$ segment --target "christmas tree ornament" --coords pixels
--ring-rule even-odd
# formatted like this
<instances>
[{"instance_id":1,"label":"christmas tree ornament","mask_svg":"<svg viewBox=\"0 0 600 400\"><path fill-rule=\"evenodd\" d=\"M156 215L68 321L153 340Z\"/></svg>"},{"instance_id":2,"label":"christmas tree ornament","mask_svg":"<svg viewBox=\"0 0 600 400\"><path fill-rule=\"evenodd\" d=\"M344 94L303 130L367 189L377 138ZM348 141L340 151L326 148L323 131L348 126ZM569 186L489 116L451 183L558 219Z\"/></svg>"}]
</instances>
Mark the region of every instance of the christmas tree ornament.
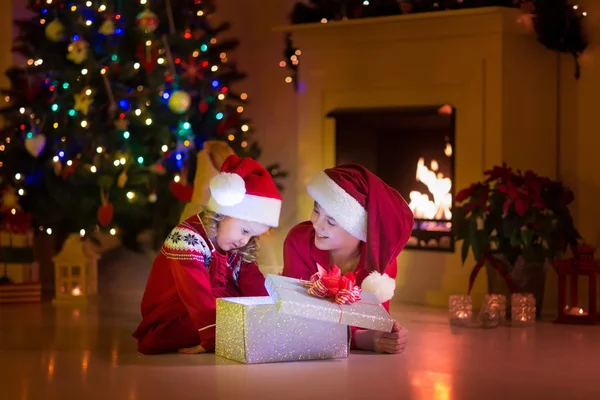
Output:
<instances>
[{"instance_id":1,"label":"christmas tree ornament","mask_svg":"<svg viewBox=\"0 0 600 400\"><path fill-rule=\"evenodd\" d=\"M101 25L98 32L105 36L110 36L114 34L116 30L114 20L113 22L112 18L107 18Z\"/></svg>"},{"instance_id":2,"label":"christmas tree ornament","mask_svg":"<svg viewBox=\"0 0 600 400\"><path fill-rule=\"evenodd\" d=\"M98 209L97 214L97 218L101 225L105 227L111 223L113 216L114 212L114 208L112 203L111 203L105 198L102 205Z\"/></svg>"},{"instance_id":3,"label":"christmas tree ornament","mask_svg":"<svg viewBox=\"0 0 600 400\"><path fill-rule=\"evenodd\" d=\"M136 57L141 65L142 65L147 72L152 72L156 66L159 53L157 47L153 44L147 46L144 44L139 44L136 53Z\"/></svg>"},{"instance_id":4,"label":"christmas tree ornament","mask_svg":"<svg viewBox=\"0 0 600 400\"><path fill-rule=\"evenodd\" d=\"M81 163L79 160L74 160L69 163L68 163L62 168L61 175L62 179L65 179L71 175L75 172L77 168Z\"/></svg>"},{"instance_id":5,"label":"christmas tree ornament","mask_svg":"<svg viewBox=\"0 0 600 400\"><path fill-rule=\"evenodd\" d=\"M116 128L121 131L126 131L128 128L130 123L128 119L124 118L119 118L114 123Z\"/></svg>"},{"instance_id":6,"label":"christmas tree ornament","mask_svg":"<svg viewBox=\"0 0 600 400\"><path fill-rule=\"evenodd\" d=\"M127 173L126 169L119 174L117 181L117 186L120 188L124 188L126 184L128 179Z\"/></svg>"},{"instance_id":7,"label":"christmas tree ornament","mask_svg":"<svg viewBox=\"0 0 600 400\"><path fill-rule=\"evenodd\" d=\"M231 129L234 125L238 123L240 118L238 113L231 113L227 119L222 119L218 122L217 127L217 135L221 136Z\"/></svg>"},{"instance_id":8,"label":"christmas tree ornament","mask_svg":"<svg viewBox=\"0 0 600 400\"><path fill-rule=\"evenodd\" d=\"M80 112L84 115L88 115L89 108L93 101L93 96L89 88L84 88L79 94L75 94L74 97L75 103L73 109Z\"/></svg>"},{"instance_id":9,"label":"christmas tree ornament","mask_svg":"<svg viewBox=\"0 0 600 400\"><path fill-rule=\"evenodd\" d=\"M204 114L205 113L208 111L209 105L205 100L203 100L199 102L198 108L200 112Z\"/></svg>"},{"instance_id":10,"label":"christmas tree ornament","mask_svg":"<svg viewBox=\"0 0 600 400\"><path fill-rule=\"evenodd\" d=\"M199 61L195 57L190 56L188 62L182 61L181 65L184 71L181 75L182 78L185 78L192 84L196 83L196 79L200 80L204 79L204 75L202 71L202 67Z\"/></svg>"},{"instance_id":11,"label":"christmas tree ornament","mask_svg":"<svg viewBox=\"0 0 600 400\"><path fill-rule=\"evenodd\" d=\"M156 203L157 201L157 196L156 191L153 191L148 197L148 202L152 204Z\"/></svg>"},{"instance_id":12,"label":"christmas tree ornament","mask_svg":"<svg viewBox=\"0 0 600 400\"><path fill-rule=\"evenodd\" d=\"M63 40L65 35L65 28L61 21L56 19L51 22L47 24L45 30L45 34L48 39L53 42L59 42Z\"/></svg>"},{"instance_id":13,"label":"christmas tree ornament","mask_svg":"<svg viewBox=\"0 0 600 400\"><path fill-rule=\"evenodd\" d=\"M28 137L25 141L25 147L29 154L36 158L39 156L45 147L46 143L46 136L43 134L38 134L30 138Z\"/></svg>"},{"instance_id":14,"label":"christmas tree ornament","mask_svg":"<svg viewBox=\"0 0 600 400\"><path fill-rule=\"evenodd\" d=\"M170 98L168 104L169 108L174 112L178 114L182 114L188 111L191 104L191 97L186 91L180 90L173 93Z\"/></svg>"},{"instance_id":15,"label":"christmas tree ornament","mask_svg":"<svg viewBox=\"0 0 600 400\"><path fill-rule=\"evenodd\" d=\"M193 192L193 186L185 184L179 182L171 181L169 185L170 190L174 197L178 200L182 202L190 202Z\"/></svg>"},{"instance_id":16,"label":"christmas tree ornament","mask_svg":"<svg viewBox=\"0 0 600 400\"><path fill-rule=\"evenodd\" d=\"M138 14L136 18L136 22L138 26L142 31L146 33L150 33L154 32L157 28L159 24L159 18L155 13L148 9L146 9Z\"/></svg>"},{"instance_id":17,"label":"christmas tree ornament","mask_svg":"<svg viewBox=\"0 0 600 400\"><path fill-rule=\"evenodd\" d=\"M81 64L88 58L89 43L82 39L74 40L68 47L68 53L67 58L68 59L76 64Z\"/></svg>"},{"instance_id":18,"label":"christmas tree ornament","mask_svg":"<svg viewBox=\"0 0 600 400\"><path fill-rule=\"evenodd\" d=\"M2 201L0 205L0 211L5 212L11 211L12 209L18 210L22 209L19 203L19 197L16 190L13 186L9 185L4 190L2 193Z\"/></svg>"}]
</instances>

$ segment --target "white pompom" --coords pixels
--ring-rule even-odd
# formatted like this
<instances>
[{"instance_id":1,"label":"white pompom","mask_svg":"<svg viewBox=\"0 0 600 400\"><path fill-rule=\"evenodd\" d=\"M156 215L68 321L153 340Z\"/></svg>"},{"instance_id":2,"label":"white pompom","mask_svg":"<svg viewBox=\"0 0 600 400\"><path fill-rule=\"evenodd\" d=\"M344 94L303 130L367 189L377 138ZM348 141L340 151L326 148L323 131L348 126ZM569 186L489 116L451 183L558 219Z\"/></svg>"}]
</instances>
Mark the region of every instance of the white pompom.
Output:
<instances>
[{"instance_id":1,"label":"white pompom","mask_svg":"<svg viewBox=\"0 0 600 400\"><path fill-rule=\"evenodd\" d=\"M395 288L396 284L395 280L386 274L383 275L376 271L372 271L363 281L360 288L364 291L373 293L378 299L381 303L383 303L391 299L394 295Z\"/></svg>"},{"instance_id":2,"label":"white pompom","mask_svg":"<svg viewBox=\"0 0 600 400\"><path fill-rule=\"evenodd\" d=\"M210 185L211 195L218 204L224 206L232 206L241 202L246 194L246 189L244 180L240 175L232 173L222 172L212 178Z\"/></svg>"}]
</instances>

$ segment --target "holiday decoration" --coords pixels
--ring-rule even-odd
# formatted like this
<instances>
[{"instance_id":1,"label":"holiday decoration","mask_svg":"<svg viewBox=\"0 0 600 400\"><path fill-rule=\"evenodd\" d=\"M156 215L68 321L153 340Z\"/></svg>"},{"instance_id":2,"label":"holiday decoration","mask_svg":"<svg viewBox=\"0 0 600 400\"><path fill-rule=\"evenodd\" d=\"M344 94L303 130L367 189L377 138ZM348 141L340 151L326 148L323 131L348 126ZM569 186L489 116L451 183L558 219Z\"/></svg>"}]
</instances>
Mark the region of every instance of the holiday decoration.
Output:
<instances>
[{"instance_id":1,"label":"holiday decoration","mask_svg":"<svg viewBox=\"0 0 600 400\"><path fill-rule=\"evenodd\" d=\"M63 40L65 35L64 36L65 29L64 25L57 18L46 25L45 34L48 39L53 42L58 42Z\"/></svg>"},{"instance_id":2,"label":"holiday decoration","mask_svg":"<svg viewBox=\"0 0 600 400\"><path fill-rule=\"evenodd\" d=\"M361 289L364 291L370 292L376 295L380 302L383 303L390 300L394 295L395 288L396 284L395 280L385 273L381 275L378 271L373 271L364 279L361 285Z\"/></svg>"},{"instance_id":3,"label":"holiday decoration","mask_svg":"<svg viewBox=\"0 0 600 400\"><path fill-rule=\"evenodd\" d=\"M244 180L240 175L233 173L222 172L211 180L209 184L212 196L218 204L225 206L232 206L241 202L246 194L246 189Z\"/></svg>"},{"instance_id":4,"label":"holiday decoration","mask_svg":"<svg viewBox=\"0 0 600 400\"><path fill-rule=\"evenodd\" d=\"M107 202L109 201L104 200L103 205L98 208L97 216L98 220L102 226L107 226L111 223L113 216L114 212L114 208L112 204L113 203Z\"/></svg>"},{"instance_id":5,"label":"holiday decoration","mask_svg":"<svg viewBox=\"0 0 600 400\"><path fill-rule=\"evenodd\" d=\"M10 83L3 90L7 100L0 110L3 143L0 152L0 179L14 186L13 196L23 198L22 205L5 197L10 206L0 216L0 223L21 209L32 215L34 228L46 235L76 233L118 235L125 245L137 248L137 239L144 230L156 235L152 243L159 244L178 221L181 211L180 201L189 201L192 190L186 172L196 170L196 154L204 141L225 141L239 156L259 158L261 149L252 139L251 122L245 117L244 108L247 97L236 92L236 84L244 77L233 61L237 40L222 37L228 24L214 25L208 17L215 12L214 0L185 0L154 2L143 0L111 3L46 1L32 2L24 20L17 21L18 34L12 47L18 58L26 60L5 71ZM278 183L285 175L276 164L268 168Z\"/></svg>"},{"instance_id":6,"label":"holiday decoration","mask_svg":"<svg viewBox=\"0 0 600 400\"><path fill-rule=\"evenodd\" d=\"M600 323L600 314L598 311L598 279L600 276L600 260L594 258L596 249L588 244L580 243L574 250L574 256L569 259L559 260L554 263L554 267L558 275L558 295L557 312L558 316L555 323L595 325ZM587 277L587 290L583 291L588 300L587 305L580 306L580 277Z\"/></svg>"},{"instance_id":7,"label":"holiday decoration","mask_svg":"<svg viewBox=\"0 0 600 400\"><path fill-rule=\"evenodd\" d=\"M82 239L78 234L72 234L67 239L60 253L53 258L55 269L55 298L53 303L57 305L63 304L84 303L95 297L98 292L97 260L101 257L94 252L89 241Z\"/></svg>"},{"instance_id":8,"label":"holiday decoration","mask_svg":"<svg viewBox=\"0 0 600 400\"><path fill-rule=\"evenodd\" d=\"M577 80L580 75L579 57L588 47L587 35L584 33L582 20L588 15L578 3L567 0L479 0L475 1L461 0L402 0L380 1L357 1L343 0L339 1L321 0L298 1L294 6L290 17L292 24L318 23L363 18L382 17L405 14L458 10L467 8L492 7L500 6L514 8L520 8L524 13L531 14L538 41L548 49L572 55L575 62L575 76ZM290 70L290 74L284 78L286 83L294 83L297 90L299 56L301 51L293 46L290 33L285 38L284 58L279 65Z\"/></svg>"},{"instance_id":9,"label":"holiday decoration","mask_svg":"<svg viewBox=\"0 0 600 400\"><path fill-rule=\"evenodd\" d=\"M182 114L188 111L190 107L191 103L191 96L185 91L181 90L173 93L170 98L168 104L170 109L174 112L178 114Z\"/></svg>"},{"instance_id":10,"label":"holiday decoration","mask_svg":"<svg viewBox=\"0 0 600 400\"><path fill-rule=\"evenodd\" d=\"M356 280L354 274L350 272L342 276L341 271L335 264L329 274L324 268L317 264L318 272L311 276L310 280L302 282L303 286L308 287L308 292L310 295L322 298L332 298L335 303L340 304L352 304L361 299L361 290L356 285Z\"/></svg>"},{"instance_id":11,"label":"holiday decoration","mask_svg":"<svg viewBox=\"0 0 600 400\"><path fill-rule=\"evenodd\" d=\"M46 136L42 134L38 134L30 138L26 138L25 143L25 148L32 156L37 158L43 150L46 144Z\"/></svg>"},{"instance_id":12,"label":"holiday decoration","mask_svg":"<svg viewBox=\"0 0 600 400\"><path fill-rule=\"evenodd\" d=\"M449 299L449 320L452 325L464 326L468 326L471 322L472 318L472 298L468 295L452 295Z\"/></svg>"},{"instance_id":13,"label":"holiday decoration","mask_svg":"<svg viewBox=\"0 0 600 400\"><path fill-rule=\"evenodd\" d=\"M341 324L380 331L391 332L394 322L373 293L365 292L361 294L361 299L351 304L339 304L327 298L321 298L311 295L300 280L276 275L267 275L265 285L268 292L279 312L288 315Z\"/></svg>"},{"instance_id":14,"label":"holiday decoration","mask_svg":"<svg viewBox=\"0 0 600 400\"><path fill-rule=\"evenodd\" d=\"M75 102L73 109L80 112L84 115L88 115L89 108L93 101L93 97L89 88L85 88L81 93L75 94L74 98Z\"/></svg>"},{"instance_id":15,"label":"holiday decoration","mask_svg":"<svg viewBox=\"0 0 600 400\"><path fill-rule=\"evenodd\" d=\"M114 35L116 30L114 21L113 20L109 18L104 21L100 27L99 30L100 33L106 36L109 36Z\"/></svg>"},{"instance_id":16,"label":"holiday decoration","mask_svg":"<svg viewBox=\"0 0 600 400\"><path fill-rule=\"evenodd\" d=\"M147 9L137 15L136 22L139 27L143 32L148 33L154 32L157 28L159 23L159 19L157 15L153 12Z\"/></svg>"},{"instance_id":17,"label":"holiday decoration","mask_svg":"<svg viewBox=\"0 0 600 400\"><path fill-rule=\"evenodd\" d=\"M536 322L536 300L533 294L529 293L513 293L511 299L512 308L511 321L513 326L528 326Z\"/></svg>"},{"instance_id":18,"label":"holiday decoration","mask_svg":"<svg viewBox=\"0 0 600 400\"><path fill-rule=\"evenodd\" d=\"M68 52L67 58L76 64L81 64L87 59L89 46L88 42L82 39L79 39L72 42L68 47Z\"/></svg>"}]
</instances>

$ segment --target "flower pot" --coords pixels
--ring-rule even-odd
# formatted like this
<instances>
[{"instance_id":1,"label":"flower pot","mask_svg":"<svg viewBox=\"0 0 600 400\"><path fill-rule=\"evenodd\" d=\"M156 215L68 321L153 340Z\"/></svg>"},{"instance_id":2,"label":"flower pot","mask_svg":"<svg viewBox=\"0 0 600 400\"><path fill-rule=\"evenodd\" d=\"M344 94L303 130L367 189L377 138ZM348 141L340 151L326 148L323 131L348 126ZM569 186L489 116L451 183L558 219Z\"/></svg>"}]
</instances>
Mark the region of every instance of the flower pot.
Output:
<instances>
[{"instance_id":1,"label":"flower pot","mask_svg":"<svg viewBox=\"0 0 600 400\"><path fill-rule=\"evenodd\" d=\"M517 259L516 263L512 266L507 263L502 256L500 259L507 267L510 276L518 291L522 293L532 293L536 301L536 316L539 320L542 314L544 297L546 273L546 266L544 262L536 263L527 263L521 258ZM504 294L508 300L507 315L510 315L511 306L510 302L511 294L505 279L498 271L486 264L486 270L488 277L488 292L492 294Z\"/></svg>"}]
</instances>

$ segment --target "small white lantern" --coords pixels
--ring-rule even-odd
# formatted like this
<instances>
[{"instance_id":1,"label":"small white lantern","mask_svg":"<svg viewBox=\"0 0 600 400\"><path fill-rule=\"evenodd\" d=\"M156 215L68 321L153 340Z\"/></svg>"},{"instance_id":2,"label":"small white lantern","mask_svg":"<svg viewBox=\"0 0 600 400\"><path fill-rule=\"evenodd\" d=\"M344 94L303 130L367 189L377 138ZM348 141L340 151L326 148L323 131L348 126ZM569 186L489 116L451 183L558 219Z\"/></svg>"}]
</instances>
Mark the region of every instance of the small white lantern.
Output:
<instances>
[{"instance_id":1,"label":"small white lantern","mask_svg":"<svg viewBox=\"0 0 600 400\"><path fill-rule=\"evenodd\" d=\"M67 239L60 253L53 258L55 269L55 296L54 303L85 303L92 298L96 297L98 290L97 261L100 257L92 248L90 242L82 239L79 234L71 234Z\"/></svg>"}]
</instances>

